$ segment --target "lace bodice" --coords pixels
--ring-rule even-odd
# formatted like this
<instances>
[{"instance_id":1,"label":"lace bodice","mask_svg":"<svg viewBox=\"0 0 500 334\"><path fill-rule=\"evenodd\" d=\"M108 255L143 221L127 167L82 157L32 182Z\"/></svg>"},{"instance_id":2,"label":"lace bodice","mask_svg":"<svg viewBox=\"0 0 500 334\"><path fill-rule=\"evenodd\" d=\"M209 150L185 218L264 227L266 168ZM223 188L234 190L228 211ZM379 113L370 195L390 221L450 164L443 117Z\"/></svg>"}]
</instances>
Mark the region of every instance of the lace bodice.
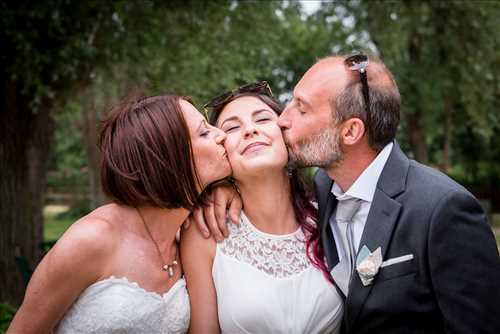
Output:
<instances>
[{"instance_id":1,"label":"lace bodice","mask_svg":"<svg viewBox=\"0 0 500 334\"><path fill-rule=\"evenodd\" d=\"M294 233L283 235L276 235L268 234L257 229L250 223L244 214L240 218L240 225L229 224L230 235L220 246L221 252L235 259L246 263L267 274L277 278L284 278L298 274L312 265L306 255L305 238L304 234L300 228Z\"/></svg>"},{"instance_id":2,"label":"lace bodice","mask_svg":"<svg viewBox=\"0 0 500 334\"><path fill-rule=\"evenodd\" d=\"M67 312L56 329L55 334L72 333L175 333L186 333L188 329L190 316L190 308L188 296L184 279L179 280L163 295L153 292L144 291L137 283L130 282L125 278L111 277L93 284L85 290Z\"/></svg>"},{"instance_id":3,"label":"lace bodice","mask_svg":"<svg viewBox=\"0 0 500 334\"><path fill-rule=\"evenodd\" d=\"M257 229L242 212L239 225L229 224L230 236L222 242L217 244L212 273L217 295L217 302L219 322L222 333L338 333L343 310L342 301L333 285L324 278L323 273L314 267L307 258L303 232L299 229L293 233L285 235L276 235L265 233Z\"/></svg>"}]
</instances>

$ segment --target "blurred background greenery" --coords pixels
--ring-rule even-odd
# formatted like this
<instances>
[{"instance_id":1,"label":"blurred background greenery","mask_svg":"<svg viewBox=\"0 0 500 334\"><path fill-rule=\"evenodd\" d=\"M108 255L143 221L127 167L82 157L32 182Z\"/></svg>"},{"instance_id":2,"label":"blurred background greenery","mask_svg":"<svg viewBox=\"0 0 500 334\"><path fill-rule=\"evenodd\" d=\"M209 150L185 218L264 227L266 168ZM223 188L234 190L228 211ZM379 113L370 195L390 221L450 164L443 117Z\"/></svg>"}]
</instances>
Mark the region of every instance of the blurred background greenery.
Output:
<instances>
[{"instance_id":1,"label":"blurred background greenery","mask_svg":"<svg viewBox=\"0 0 500 334\"><path fill-rule=\"evenodd\" d=\"M296 82L316 60L334 53L367 52L381 57L395 75L402 95L402 120L397 140L410 157L443 171L464 185L478 197L490 216L492 224L500 226L500 174L499 116L500 96L500 5L498 1L269 1L107 1L46 0L42 1L0 1L0 42L2 46L0 76L3 108L0 116L3 132L0 142L1 181L0 186L0 246L2 257L0 265L0 300L18 306L25 287L18 259L26 260L25 270L32 269L50 245L76 219L106 201L99 186L98 154L96 143L99 122L109 107L132 89L139 88L150 94L169 92L192 96L198 107L215 94L248 82L267 79L280 100L286 103ZM5 304L0 304L0 332L5 324L11 309Z\"/></svg>"}]
</instances>

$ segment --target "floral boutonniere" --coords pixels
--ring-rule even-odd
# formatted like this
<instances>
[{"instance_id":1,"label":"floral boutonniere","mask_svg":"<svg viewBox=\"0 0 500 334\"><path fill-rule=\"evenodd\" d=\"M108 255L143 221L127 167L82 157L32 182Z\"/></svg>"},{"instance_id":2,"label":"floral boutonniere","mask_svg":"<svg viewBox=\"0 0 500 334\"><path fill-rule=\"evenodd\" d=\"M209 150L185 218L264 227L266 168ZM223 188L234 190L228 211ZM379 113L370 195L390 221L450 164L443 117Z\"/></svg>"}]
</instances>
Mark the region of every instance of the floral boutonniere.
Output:
<instances>
[{"instance_id":1,"label":"floral boutonniere","mask_svg":"<svg viewBox=\"0 0 500 334\"><path fill-rule=\"evenodd\" d=\"M366 286L370 285L377 274L382 264L382 255L380 246L375 251L371 252L365 244L359 253L357 257L356 265L356 269L363 285Z\"/></svg>"}]
</instances>

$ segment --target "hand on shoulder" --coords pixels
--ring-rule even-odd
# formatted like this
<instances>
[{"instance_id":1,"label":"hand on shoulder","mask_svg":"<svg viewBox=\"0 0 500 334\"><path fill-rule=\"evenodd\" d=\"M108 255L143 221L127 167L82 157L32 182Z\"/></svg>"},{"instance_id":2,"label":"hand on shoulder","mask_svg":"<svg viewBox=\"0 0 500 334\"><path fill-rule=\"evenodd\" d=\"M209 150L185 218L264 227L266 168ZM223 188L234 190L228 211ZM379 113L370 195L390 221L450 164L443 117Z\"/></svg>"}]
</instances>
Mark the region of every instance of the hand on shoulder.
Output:
<instances>
[{"instance_id":1,"label":"hand on shoulder","mask_svg":"<svg viewBox=\"0 0 500 334\"><path fill-rule=\"evenodd\" d=\"M203 257L211 255L212 259L215 252L216 242L214 238L206 238L198 228L190 228L186 229L182 228L181 230L180 245L181 253L183 261L187 257L195 256L196 255Z\"/></svg>"},{"instance_id":2,"label":"hand on shoulder","mask_svg":"<svg viewBox=\"0 0 500 334\"><path fill-rule=\"evenodd\" d=\"M233 185L224 184L220 183L210 194L205 194L206 204L198 208L194 209L191 215L185 223L186 230L193 222L204 238L208 238L212 235L214 239L220 242L229 236L229 231L227 227L227 220L229 217L230 223L239 224L239 217L243 206L241 198Z\"/></svg>"}]
</instances>

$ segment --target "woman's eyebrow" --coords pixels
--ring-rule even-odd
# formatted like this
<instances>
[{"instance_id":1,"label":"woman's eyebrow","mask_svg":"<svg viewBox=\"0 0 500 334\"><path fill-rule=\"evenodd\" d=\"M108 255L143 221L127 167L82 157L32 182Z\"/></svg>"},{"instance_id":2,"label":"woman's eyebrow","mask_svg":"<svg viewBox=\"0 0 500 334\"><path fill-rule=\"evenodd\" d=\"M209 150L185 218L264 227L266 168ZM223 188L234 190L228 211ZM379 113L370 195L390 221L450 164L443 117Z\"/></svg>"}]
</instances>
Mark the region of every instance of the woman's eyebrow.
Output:
<instances>
[{"instance_id":1,"label":"woman's eyebrow","mask_svg":"<svg viewBox=\"0 0 500 334\"><path fill-rule=\"evenodd\" d=\"M257 110L256 110L252 112L252 116L255 116L261 113L265 112L273 114L273 112L271 110L267 109L259 109Z\"/></svg>"},{"instance_id":2,"label":"woman's eyebrow","mask_svg":"<svg viewBox=\"0 0 500 334\"><path fill-rule=\"evenodd\" d=\"M267 109L257 109L259 110L254 110L252 113L252 117L254 117L259 114L266 112L272 114L274 113L271 110ZM239 119L239 117L237 116L233 116L226 119L221 123L219 127L222 127L226 122L233 121L238 121Z\"/></svg>"},{"instance_id":3,"label":"woman's eyebrow","mask_svg":"<svg viewBox=\"0 0 500 334\"><path fill-rule=\"evenodd\" d=\"M226 119L221 123L219 127L222 127L224 124L225 123L229 121L234 121L238 120L238 117L237 116L233 116L231 117L230 117Z\"/></svg>"}]
</instances>

